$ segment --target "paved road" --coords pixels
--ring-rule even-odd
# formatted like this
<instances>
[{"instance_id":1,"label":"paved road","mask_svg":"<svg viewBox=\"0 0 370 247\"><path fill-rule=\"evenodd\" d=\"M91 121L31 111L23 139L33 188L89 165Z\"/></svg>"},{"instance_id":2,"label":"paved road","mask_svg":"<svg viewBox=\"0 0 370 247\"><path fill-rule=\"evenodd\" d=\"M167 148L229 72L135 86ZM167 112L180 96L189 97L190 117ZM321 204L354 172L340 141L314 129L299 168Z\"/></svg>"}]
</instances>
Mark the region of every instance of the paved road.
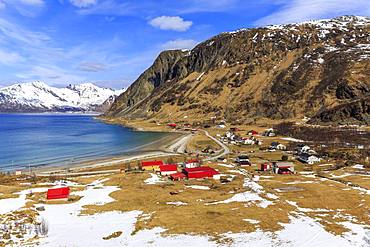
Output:
<instances>
[{"instance_id":1,"label":"paved road","mask_svg":"<svg viewBox=\"0 0 370 247\"><path fill-rule=\"evenodd\" d=\"M206 161L211 160L215 160L226 155L230 153L230 149L223 143L216 138L212 136L205 130L203 130L206 136L213 140L214 141L219 145L222 147L223 151L223 152L215 156L207 158L207 159L204 160Z\"/></svg>"}]
</instances>

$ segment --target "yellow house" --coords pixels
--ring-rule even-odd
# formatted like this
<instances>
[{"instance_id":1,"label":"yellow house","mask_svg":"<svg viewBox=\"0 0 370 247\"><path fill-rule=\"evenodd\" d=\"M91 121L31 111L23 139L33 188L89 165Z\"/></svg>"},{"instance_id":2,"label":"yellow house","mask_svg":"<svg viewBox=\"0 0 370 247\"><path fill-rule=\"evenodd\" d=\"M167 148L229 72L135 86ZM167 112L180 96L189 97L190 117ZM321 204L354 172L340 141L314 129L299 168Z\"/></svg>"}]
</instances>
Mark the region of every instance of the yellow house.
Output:
<instances>
[{"instance_id":1,"label":"yellow house","mask_svg":"<svg viewBox=\"0 0 370 247\"><path fill-rule=\"evenodd\" d=\"M160 166L163 165L163 161L142 161L141 164L143 170L150 171L160 171Z\"/></svg>"}]
</instances>

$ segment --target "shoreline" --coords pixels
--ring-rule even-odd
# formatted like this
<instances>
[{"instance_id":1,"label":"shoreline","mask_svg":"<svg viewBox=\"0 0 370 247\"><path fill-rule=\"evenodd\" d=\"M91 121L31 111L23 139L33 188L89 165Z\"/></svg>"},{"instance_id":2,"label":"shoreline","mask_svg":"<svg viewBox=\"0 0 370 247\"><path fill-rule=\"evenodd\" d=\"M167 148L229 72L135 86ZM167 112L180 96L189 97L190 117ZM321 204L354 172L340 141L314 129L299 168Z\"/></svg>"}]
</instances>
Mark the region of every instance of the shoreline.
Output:
<instances>
[{"instance_id":1,"label":"shoreline","mask_svg":"<svg viewBox=\"0 0 370 247\"><path fill-rule=\"evenodd\" d=\"M58 175L67 175L74 172L80 172L81 170L116 165L122 163L130 162L140 160L159 157L180 155L182 153L177 151L174 147L181 145L187 145L184 142L185 139L189 138L190 134L187 135L183 133L177 132L171 132L171 134L163 137L153 142L140 146L137 150L128 152L128 153L122 155L111 157L105 157L93 159L78 163L65 165L55 166L50 166L38 167L32 170L37 176ZM62 172L66 174L58 174Z\"/></svg>"},{"instance_id":2,"label":"shoreline","mask_svg":"<svg viewBox=\"0 0 370 247\"><path fill-rule=\"evenodd\" d=\"M178 131L167 129L165 125L155 125L151 122L148 126L134 122L130 124L127 120L107 118L100 115L91 117L106 124L120 125L133 131L142 132L161 132L165 135L153 141L128 150L123 151L121 154L111 155L92 156L77 160L73 163L68 164L60 162L60 164L51 163L49 164L31 166L31 171L27 166L12 171L20 170L25 174L30 174L43 175L47 174L60 173L62 172L67 173L100 167L117 165L123 163L152 158L177 155L185 154L187 144L192 137L191 133L183 131ZM156 127L159 129L151 129Z\"/></svg>"}]
</instances>

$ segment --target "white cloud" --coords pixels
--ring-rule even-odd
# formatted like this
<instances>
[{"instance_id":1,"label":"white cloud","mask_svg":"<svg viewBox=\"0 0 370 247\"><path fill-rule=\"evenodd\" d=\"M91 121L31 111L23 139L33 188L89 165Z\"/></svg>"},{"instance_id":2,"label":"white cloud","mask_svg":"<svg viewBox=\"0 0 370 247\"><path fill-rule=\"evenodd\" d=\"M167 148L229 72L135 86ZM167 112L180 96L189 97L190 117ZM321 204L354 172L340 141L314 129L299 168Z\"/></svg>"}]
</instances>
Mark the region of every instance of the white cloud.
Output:
<instances>
[{"instance_id":1,"label":"white cloud","mask_svg":"<svg viewBox=\"0 0 370 247\"><path fill-rule=\"evenodd\" d=\"M103 71L107 69L107 66L104 64L103 63L89 62L83 61L85 62L81 62L78 67L79 70L87 72L98 72Z\"/></svg>"},{"instance_id":2,"label":"white cloud","mask_svg":"<svg viewBox=\"0 0 370 247\"><path fill-rule=\"evenodd\" d=\"M34 66L29 70L22 73L17 74L17 77L26 80L38 80L45 81L53 85L63 83L76 83L84 81L86 79L77 75L74 75L63 69L57 66L53 65L43 64L45 65L38 65Z\"/></svg>"},{"instance_id":3,"label":"white cloud","mask_svg":"<svg viewBox=\"0 0 370 247\"><path fill-rule=\"evenodd\" d=\"M162 47L164 50L168 50L185 49L190 49L194 48L194 46L198 43L194 40L190 39L175 39L177 40L173 40L169 41L162 45Z\"/></svg>"},{"instance_id":4,"label":"white cloud","mask_svg":"<svg viewBox=\"0 0 370 247\"><path fill-rule=\"evenodd\" d=\"M84 15L107 15L122 16L127 15L133 13L133 12L138 13L138 9L134 7L130 4L127 2L119 2L119 3L113 0L103 0L105 1L100 1L93 5L89 6L89 8L81 8L78 12L79 14Z\"/></svg>"},{"instance_id":5,"label":"white cloud","mask_svg":"<svg viewBox=\"0 0 370 247\"><path fill-rule=\"evenodd\" d=\"M0 49L0 63L6 65L11 65L24 61L24 58L17 53L13 52L10 52Z\"/></svg>"},{"instance_id":6,"label":"white cloud","mask_svg":"<svg viewBox=\"0 0 370 247\"><path fill-rule=\"evenodd\" d=\"M99 2L96 0L70 0L71 4L72 4L77 7L81 8L85 8L93 6L97 4Z\"/></svg>"},{"instance_id":7,"label":"white cloud","mask_svg":"<svg viewBox=\"0 0 370 247\"><path fill-rule=\"evenodd\" d=\"M172 30L182 32L187 30L192 26L193 22L191 21L186 21L182 18L178 16L161 16L151 20L151 21L148 23L154 27L164 30Z\"/></svg>"},{"instance_id":8,"label":"white cloud","mask_svg":"<svg viewBox=\"0 0 370 247\"><path fill-rule=\"evenodd\" d=\"M30 31L23 28L4 19L0 19L0 38L2 34L8 38L25 43L32 46L37 45L39 45L44 42L50 40L50 37L43 33Z\"/></svg>"},{"instance_id":9,"label":"white cloud","mask_svg":"<svg viewBox=\"0 0 370 247\"><path fill-rule=\"evenodd\" d=\"M370 15L370 1L366 0L358 0L354 1L342 0L280 0L276 2L271 0L270 3L279 6L278 10L272 14L265 17L261 19L256 22L257 25L264 25L273 24L290 23L303 21L313 19L325 18L329 18L338 16L343 15L352 15L354 12L358 15Z\"/></svg>"}]
</instances>

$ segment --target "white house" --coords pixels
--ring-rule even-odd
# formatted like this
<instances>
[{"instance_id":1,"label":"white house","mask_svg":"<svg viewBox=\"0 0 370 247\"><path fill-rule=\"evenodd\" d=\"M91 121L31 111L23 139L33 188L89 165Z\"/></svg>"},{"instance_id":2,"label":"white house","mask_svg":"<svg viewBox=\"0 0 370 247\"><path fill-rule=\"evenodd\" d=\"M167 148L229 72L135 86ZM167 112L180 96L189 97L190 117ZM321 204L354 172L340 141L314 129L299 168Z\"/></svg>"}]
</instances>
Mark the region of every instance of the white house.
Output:
<instances>
[{"instance_id":1,"label":"white house","mask_svg":"<svg viewBox=\"0 0 370 247\"><path fill-rule=\"evenodd\" d=\"M247 139L243 141L243 144L248 145L254 145L255 143L255 141L251 139Z\"/></svg>"},{"instance_id":2,"label":"white house","mask_svg":"<svg viewBox=\"0 0 370 247\"><path fill-rule=\"evenodd\" d=\"M285 150L288 148L286 146L282 144L278 144L276 147L276 149L281 150Z\"/></svg>"}]
</instances>

